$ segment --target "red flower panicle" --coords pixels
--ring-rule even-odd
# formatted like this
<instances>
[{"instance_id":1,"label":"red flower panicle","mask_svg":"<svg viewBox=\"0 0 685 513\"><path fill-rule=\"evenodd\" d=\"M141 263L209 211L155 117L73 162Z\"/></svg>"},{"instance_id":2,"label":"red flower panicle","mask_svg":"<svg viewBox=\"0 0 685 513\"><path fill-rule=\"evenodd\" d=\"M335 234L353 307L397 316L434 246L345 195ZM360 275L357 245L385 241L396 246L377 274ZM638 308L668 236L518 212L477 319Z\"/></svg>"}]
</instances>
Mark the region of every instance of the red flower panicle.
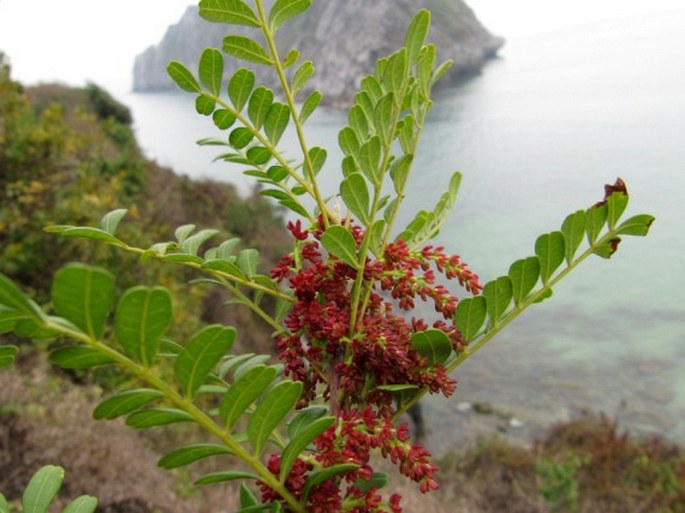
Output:
<instances>
[{"instance_id":1,"label":"red flower panicle","mask_svg":"<svg viewBox=\"0 0 685 513\"><path fill-rule=\"evenodd\" d=\"M422 492L436 489L435 468L430 462L430 454L420 446L410 443L407 425L395 427L392 421L395 410L392 393L377 388L386 385L405 384L450 396L457 386L440 363L432 365L411 345L412 334L429 329L427 321L393 313L394 309L408 311L415 308L417 299L431 303L440 317L431 326L446 333L456 351L461 351L465 344L453 320L458 300L437 278L436 273L442 275L444 282L455 281L468 292L476 295L483 289L476 276L456 255L447 256L441 247L428 246L414 251L402 240L388 244L381 258L367 260L363 270L364 284L354 306L352 296L358 281L357 270L334 256L326 254L319 241L324 230L321 221L307 232L299 222L287 224L296 241L294 252L283 257L270 273L275 280L288 282L296 301L284 322L288 332L277 337L276 349L285 365L286 375L305 384L299 406L305 406L316 397L320 386L331 403L331 411L338 421L314 441L316 449L306 462L298 459L286 481L286 487L299 499L307 476L313 469L353 463L356 469L336 476L310 489L307 511L333 513L339 511L362 513L383 512L400 513L399 496L395 495L385 502L375 488L357 487L355 483L368 481L374 473L369 463L374 449L398 465L401 473L418 483ZM359 226L344 221L359 248L365 235ZM263 501L279 500L274 491L262 484ZM280 458L273 455L268 467L277 476Z\"/></svg>"}]
</instances>

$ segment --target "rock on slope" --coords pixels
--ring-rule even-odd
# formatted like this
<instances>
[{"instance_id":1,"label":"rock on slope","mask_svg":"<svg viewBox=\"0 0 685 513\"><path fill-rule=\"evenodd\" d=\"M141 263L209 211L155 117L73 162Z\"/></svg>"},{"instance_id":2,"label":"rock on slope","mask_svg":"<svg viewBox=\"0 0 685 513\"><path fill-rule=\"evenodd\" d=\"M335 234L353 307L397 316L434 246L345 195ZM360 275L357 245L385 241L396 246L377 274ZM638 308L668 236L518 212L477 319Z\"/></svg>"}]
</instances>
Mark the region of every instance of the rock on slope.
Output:
<instances>
[{"instance_id":1,"label":"rock on slope","mask_svg":"<svg viewBox=\"0 0 685 513\"><path fill-rule=\"evenodd\" d=\"M421 8L428 8L434 14L429 40L437 45L440 60L452 59L455 63L444 83L452 82L460 77L478 71L487 59L494 56L503 43L503 39L492 35L481 25L470 8L461 0L315 0L308 12L292 21L279 32L279 48L283 56L292 48L299 48L303 59L312 59L318 69L309 86L323 91L326 104L341 106L350 103L361 79L372 71L376 58L392 53L402 45L405 31L413 15ZM196 69L200 53L207 47L221 48L222 38L230 32L256 36L254 29L209 23L199 17L196 6L190 6L178 24L171 26L159 44L149 48L137 57L134 66L134 90L138 92L171 89L175 87L166 73L166 64L172 60L179 60L191 69ZM275 78L268 69L257 65L258 78L269 87L276 87ZM227 72L236 67L238 62L227 57Z\"/></svg>"}]
</instances>

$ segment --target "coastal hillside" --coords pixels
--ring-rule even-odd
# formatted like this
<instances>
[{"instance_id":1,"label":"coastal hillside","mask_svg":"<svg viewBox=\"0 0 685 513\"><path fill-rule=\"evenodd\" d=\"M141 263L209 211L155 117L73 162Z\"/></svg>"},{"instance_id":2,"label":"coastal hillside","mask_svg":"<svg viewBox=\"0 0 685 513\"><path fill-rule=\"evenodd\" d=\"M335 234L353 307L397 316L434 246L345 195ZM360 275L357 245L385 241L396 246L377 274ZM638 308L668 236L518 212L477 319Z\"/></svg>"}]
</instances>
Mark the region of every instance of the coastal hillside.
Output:
<instances>
[{"instance_id":1,"label":"coastal hillside","mask_svg":"<svg viewBox=\"0 0 685 513\"><path fill-rule=\"evenodd\" d=\"M314 2L308 12L289 23L279 34L279 49L284 55L292 48L300 49L303 59L311 59L318 70L308 86L324 92L324 102L329 105L344 106L351 101L361 79L373 70L376 59L393 52L401 46L406 29L413 15L421 8L428 8L434 14L429 41L435 43L441 60L452 59L455 64L444 80L445 84L452 83L479 70L489 58L494 57L505 40L493 35L479 22L474 13L463 0L379 0L372 2L361 0L328 0ZM150 47L137 57L134 64L133 89L139 92L172 89L176 88L166 72L166 64L172 60L179 60L191 68L195 68L202 50L207 47L221 48L223 38L230 31L257 37L254 29L209 23L199 17L196 6L190 6L176 25L171 26L160 43ZM258 67L259 80L271 88L278 87L269 69ZM238 65L236 60L228 60L227 74Z\"/></svg>"}]
</instances>

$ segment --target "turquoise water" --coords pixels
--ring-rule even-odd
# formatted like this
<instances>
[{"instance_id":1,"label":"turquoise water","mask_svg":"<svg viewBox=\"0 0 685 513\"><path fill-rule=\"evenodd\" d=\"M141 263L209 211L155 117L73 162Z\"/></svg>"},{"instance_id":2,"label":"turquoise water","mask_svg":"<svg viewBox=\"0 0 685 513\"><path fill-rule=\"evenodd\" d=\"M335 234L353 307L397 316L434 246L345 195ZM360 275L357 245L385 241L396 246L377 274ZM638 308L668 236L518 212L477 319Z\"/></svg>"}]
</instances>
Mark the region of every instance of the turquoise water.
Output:
<instances>
[{"instance_id":1,"label":"turquoise water","mask_svg":"<svg viewBox=\"0 0 685 513\"><path fill-rule=\"evenodd\" d=\"M501 58L488 65L482 74L456 89L441 92L432 113L411 182L405 219L438 199L454 169L464 173L458 206L437 242L460 254L485 281L505 273L512 261L531 254L537 234L557 229L567 214L603 198L603 185L622 176L632 195L629 213L653 213L657 219L648 238L626 238L610 262L597 258L587 262L556 289L554 299L534 307L457 372L459 387L455 401L430 400L426 407L431 429L441 435L432 443L439 452L478 435L484 423L468 409L467 402L489 402L501 414L485 424L502 429L515 438L530 439L547 422L573 417L585 406L617 418L623 426L639 434L659 433L685 443L685 274L683 270L685 205L685 8L654 14L574 26L546 33L509 39ZM193 113L193 98L175 94L126 94L121 98L132 107L140 139L148 154L186 174L236 182L244 192L251 183L225 164L211 163L215 149L199 148L193 142L201 137L217 135L208 120ZM333 192L338 176L337 132L345 121L345 113L321 110L307 125L311 144L329 148L329 161L323 172L325 188ZM284 146L294 148L291 133ZM507 424L512 415L522 423Z\"/></svg>"}]
</instances>

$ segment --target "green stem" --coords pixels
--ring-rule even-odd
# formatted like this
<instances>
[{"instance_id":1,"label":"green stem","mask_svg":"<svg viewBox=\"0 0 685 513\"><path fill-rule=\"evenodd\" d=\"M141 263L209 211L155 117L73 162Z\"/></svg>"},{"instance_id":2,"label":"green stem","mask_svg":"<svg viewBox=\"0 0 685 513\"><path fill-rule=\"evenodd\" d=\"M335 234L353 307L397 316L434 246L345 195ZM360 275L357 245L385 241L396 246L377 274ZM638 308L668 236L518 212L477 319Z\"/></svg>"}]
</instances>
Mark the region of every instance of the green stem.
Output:
<instances>
[{"instance_id":1,"label":"green stem","mask_svg":"<svg viewBox=\"0 0 685 513\"><path fill-rule=\"evenodd\" d=\"M276 71L287 103L292 114L296 130L298 141L303 152L304 164L304 171L312 191L313 196L321 213L324 225L324 229L328 228L331 215L320 192L313 166L304 134L303 126L301 122L293 94L288 83L275 41L274 35L271 31L262 0L256 0L256 3L262 27L261 27L273 59L273 65Z\"/></svg>"}]
</instances>

